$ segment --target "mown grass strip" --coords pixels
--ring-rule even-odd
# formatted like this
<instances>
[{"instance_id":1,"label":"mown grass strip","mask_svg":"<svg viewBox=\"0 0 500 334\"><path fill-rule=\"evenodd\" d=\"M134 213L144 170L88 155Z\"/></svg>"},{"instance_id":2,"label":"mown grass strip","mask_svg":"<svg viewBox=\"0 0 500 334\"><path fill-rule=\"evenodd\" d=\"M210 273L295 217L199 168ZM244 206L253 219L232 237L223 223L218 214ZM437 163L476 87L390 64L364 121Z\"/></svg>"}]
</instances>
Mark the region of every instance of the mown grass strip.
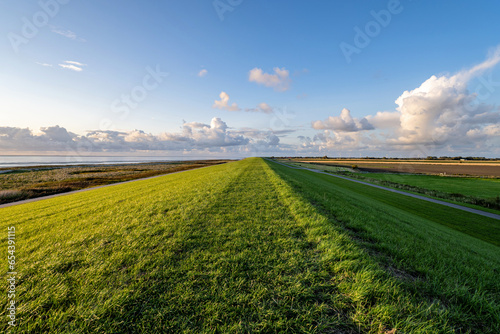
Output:
<instances>
[{"instance_id":1,"label":"mown grass strip","mask_svg":"<svg viewBox=\"0 0 500 334\"><path fill-rule=\"evenodd\" d=\"M278 197L264 172L265 164L256 160L222 166L122 185L2 210L2 228L14 224L18 230L19 250L19 309L20 329L33 332L72 333L104 332L109 333L151 332L200 333L225 332L321 332L331 328L344 328L347 333L356 327L350 320L327 305L328 295L336 294L336 289L329 284L329 278L319 266L315 245L306 240L304 232ZM2 294L2 305L7 302Z\"/></svg>"}]
</instances>

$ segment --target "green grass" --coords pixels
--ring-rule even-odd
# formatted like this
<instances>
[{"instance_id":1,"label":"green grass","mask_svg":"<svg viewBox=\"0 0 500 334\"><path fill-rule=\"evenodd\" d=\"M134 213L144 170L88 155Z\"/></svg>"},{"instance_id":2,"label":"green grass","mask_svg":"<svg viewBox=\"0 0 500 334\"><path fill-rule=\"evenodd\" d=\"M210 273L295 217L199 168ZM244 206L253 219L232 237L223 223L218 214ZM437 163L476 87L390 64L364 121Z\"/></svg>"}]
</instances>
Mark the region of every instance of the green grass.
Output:
<instances>
[{"instance_id":1,"label":"green grass","mask_svg":"<svg viewBox=\"0 0 500 334\"><path fill-rule=\"evenodd\" d=\"M303 172L312 175L317 179L341 189L343 195L350 193L357 193L364 199L369 199L375 201L379 206L385 204L389 205L391 210L398 209L403 211L439 224L441 224L498 246L500 246L500 221L460 210L451 209L445 206L383 190L346 180L333 177L328 175L315 173L308 171Z\"/></svg>"},{"instance_id":2,"label":"green grass","mask_svg":"<svg viewBox=\"0 0 500 334\"><path fill-rule=\"evenodd\" d=\"M408 333L498 332L500 310L499 247L444 226L442 222L457 219L456 210L435 211L439 219L395 204L383 196L374 197L347 185L334 183L331 177L288 168L258 159L247 160L60 197L33 203L0 209L1 251L6 254L7 226L16 225L18 286L18 332L83 333L93 332L112 333L247 333L251 332L352 333L359 332L382 333L395 329ZM0 293L1 319L5 319L7 296ZM1 321L0 330L6 330L7 322ZM437 205L424 207L428 210L438 210ZM477 224L490 223L483 218Z\"/></svg>"},{"instance_id":3,"label":"green grass","mask_svg":"<svg viewBox=\"0 0 500 334\"><path fill-rule=\"evenodd\" d=\"M286 164L296 166L320 170L336 174L341 174L352 178L361 179L367 182L376 184L391 188L424 195L428 197L444 200L453 203L498 214L500 209L500 179L487 178L461 177L446 177L430 175L421 175L397 173L362 173L356 172L352 169L330 166L324 166L316 164L291 162L285 162Z\"/></svg>"},{"instance_id":4,"label":"green grass","mask_svg":"<svg viewBox=\"0 0 500 334\"><path fill-rule=\"evenodd\" d=\"M498 214L500 213L500 184L498 179L480 178L442 177L438 176L379 173L374 174L370 173L344 173L345 175L372 183L417 194L421 194L430 197L465 206Z\"/></svg>"},{"instance_id":5,"label":"green grass","mask_svg":"<svg viewBox=\"0 0 500 334\"><path fill-rule=\"evenodd\" d=\"M414 175L400 174L378 173L370 173L362 175L370 178L385 181L389 181L439 191L450 193L454 193L474 196L486 199L491 198L495 198L500 195L500 179L487 178L457 177L445 177L429 175Z\"/></svg>"},{"instance_id":6,"label":"green grass","mask_svg":"<svg viewBox=\"0 0 500 334\"><path fill-rule=\"evenodd\" d=\"M291 188L307 202L312 203L335 226L340 226L386 271L401 282L406 295L411 295L414 301L421 300L433 312L431 324L439 318L443 317L450 328L437 329L421 331L414 328L409 332L468 332L477 333L486 332L495 333L500 331L500 249L496 246L484 242L458 231L459 229L473 230L475 224L478 229L482 229L484 223L496 230L495 237L488 238L488 228L484 228L483 233L476 235L497 245L499 244L498 230L500 222L482 217L475 217L459 211L423 201L406 202L407 197L379 190L322 174L300 170L296 170L270 163L272 167ZM405 303L401 301L401 308L405 308ZM400 324L407 324L408 318Z\"/></svg>"}]
</instances>

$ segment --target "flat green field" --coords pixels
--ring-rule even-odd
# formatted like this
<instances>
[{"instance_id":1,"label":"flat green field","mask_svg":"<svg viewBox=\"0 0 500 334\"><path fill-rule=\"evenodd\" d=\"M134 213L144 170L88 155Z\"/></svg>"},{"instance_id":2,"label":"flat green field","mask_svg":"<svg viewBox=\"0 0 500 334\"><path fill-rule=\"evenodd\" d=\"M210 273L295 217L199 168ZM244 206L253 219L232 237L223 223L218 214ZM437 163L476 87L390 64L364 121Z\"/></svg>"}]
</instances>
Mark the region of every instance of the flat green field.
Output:
<instances>
[{"instance_id":1,"label":"flat green field","mask_svg":"<svg viewBox=\"0 0 500 334\"><path fill-rule=\"evenodd\" d=\"M464 212L304 170L295 170L257 158L226 164L0 209L1 250L7 258L7 227L16 227L16 332L32 333L351 333L499 333L500 327L500 222ZM7 331L7 292L0 295L1 309L0 331ZM3 276L8 268L5 260Z\"/></svg>"},{"instance_id":2,"label":"flat green field","mask_svg":"<svg viewBox=\"0 0 500 334\"><path fill-rule=\"evenodd\" d=\"M358 173L355 169L349 168L299 162L281 161L285 164L319 170L337 174L341 174L349 177L384 186L420 194L435 198L442 199L450 202L467 206L477 209L481 209L498 214L500 209L500 179L492 178L466 177L456 177L429 175L422 175L398 173Z\"/></svg>"},{"instance_id":3,"label":"flat green field","mask_svg":"<svg viewBox=\"0 0 500 334\"><path fill-rule=\"evenodd\" d=\"M454 193L474 196L486 199L500 196L500 179L488 178L449 177L445 177L429 175L411 175L401 174L379 173L367 173L365 177L386 181L394 182L450 193Z\"/></svg>"}]
</instances>

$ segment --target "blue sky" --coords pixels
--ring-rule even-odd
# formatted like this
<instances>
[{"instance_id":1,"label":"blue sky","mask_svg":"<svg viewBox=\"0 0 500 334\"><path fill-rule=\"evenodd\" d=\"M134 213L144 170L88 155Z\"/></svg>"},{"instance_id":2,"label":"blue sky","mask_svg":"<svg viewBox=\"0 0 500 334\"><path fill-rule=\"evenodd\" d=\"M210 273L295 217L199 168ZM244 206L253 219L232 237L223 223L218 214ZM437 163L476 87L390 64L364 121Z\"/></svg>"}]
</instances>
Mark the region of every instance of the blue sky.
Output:
<instances>
[{"instance_id":1,"label":"blue sky","mask_svg":"<svg viewBox=\"0 0 500 334\"><path fill-rule=\"evenodd\" d=\"M354 156L469 155L498 156L500 84L497 47L500 43L497 21L500 4L491 0L479 4L470 2L392 1L262 1L258 0L174 1L93 1L43 0L39 2L0 0L0 68L0 153L54 151L122 152L176 155L180 151L188 155L215 154L244 156L251 155L347 155ZM488 59L493 61L470 76L460 75ZM356 47L358 51L345 57L341 45ZM355 42L359 29L365 36L364 45ZM406 91L412 92L399 105L394 102ZM150 72L169 73L155 81ZM228 104L217 104L223 91ZM136 95L127 106L123 96ZM415 90L427 81L426 89ZM438 80L427 82L434 75Z\"/></svg>"}]
</instances>

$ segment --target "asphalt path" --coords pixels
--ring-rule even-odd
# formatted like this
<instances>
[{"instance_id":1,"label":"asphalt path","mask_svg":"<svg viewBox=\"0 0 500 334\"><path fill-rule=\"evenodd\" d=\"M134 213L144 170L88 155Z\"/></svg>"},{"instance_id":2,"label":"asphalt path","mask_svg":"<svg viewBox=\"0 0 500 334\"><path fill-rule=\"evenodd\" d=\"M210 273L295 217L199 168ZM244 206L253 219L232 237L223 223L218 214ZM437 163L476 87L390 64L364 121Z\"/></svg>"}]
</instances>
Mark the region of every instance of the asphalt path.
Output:
<instances>
[{"instance_id":1,"label":"asphalt path","mask_svg":"<svg viewBox=\"0 0 500 334\"><path fill-rule=\"evenodd\" d=\"M500 215L488 212L467 207L443 201L430 198L423 196L410 193L385 187L377 185L362 181L357 180L342 176L313 169L303 167L295 166L291 166L280 162L272 161L272 162L294 169L298 169L305 170L338 178L358 183L369 186L399 194L434 203L457 209L476 214L486 217L494 219L500 220ZM265 159L269 161L271 160Z\"/></svg>"}]
</instances>

